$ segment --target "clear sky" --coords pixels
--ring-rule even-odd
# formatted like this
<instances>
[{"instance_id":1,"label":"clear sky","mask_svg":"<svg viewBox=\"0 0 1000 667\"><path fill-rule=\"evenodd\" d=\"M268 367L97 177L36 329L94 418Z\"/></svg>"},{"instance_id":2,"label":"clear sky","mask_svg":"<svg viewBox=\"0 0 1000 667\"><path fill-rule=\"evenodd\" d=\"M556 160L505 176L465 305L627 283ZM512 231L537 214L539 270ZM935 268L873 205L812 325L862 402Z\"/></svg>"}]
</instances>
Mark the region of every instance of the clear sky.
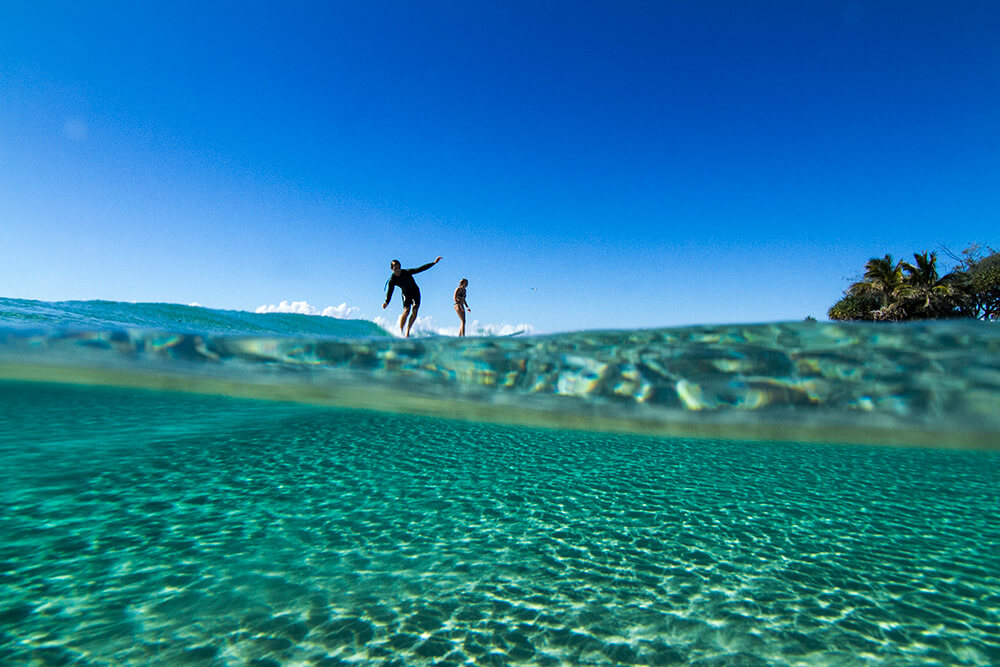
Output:
<instances>
[{"instance_id":1,"label":"clear sky","mask_svg":"<svg viewBox=\"0 0 1000 667\"><path fill-rule=\"evenodd\" d=\"M0 4L0 296L48 300L97 299L186 303L240 310L297 302L308 311L335 307L359 317L399 316L398 295L388 311L381 309L391 258L413 268L441 254L445 260L420 277L424 329L457 328L450 297L460 278L469 278L470 317L483 325L529 325L535 332L821 319L870 256L963 247L975 241L1000 247L1000 2L993 0L878 0L519 1L57 2L14 0Z\"/></svg>"}]
</instances>

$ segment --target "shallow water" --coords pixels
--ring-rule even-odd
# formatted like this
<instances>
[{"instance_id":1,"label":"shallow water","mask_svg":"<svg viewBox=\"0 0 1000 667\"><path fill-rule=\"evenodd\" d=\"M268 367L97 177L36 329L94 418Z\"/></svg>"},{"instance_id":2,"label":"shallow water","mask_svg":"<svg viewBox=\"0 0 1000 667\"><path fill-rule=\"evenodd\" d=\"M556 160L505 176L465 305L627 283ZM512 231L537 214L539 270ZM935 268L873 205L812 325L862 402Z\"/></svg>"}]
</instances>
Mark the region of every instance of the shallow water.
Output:
<instances>
[{"instance_id":1,"label":"shallow water","mask_svg":"<svg viewBox=\"0 0 1000 667\"><path fill-rule=\"evenodd\" d=\"M995 452L666 438L498 425L358 410L115 388L0 381L0 450L6 473L0 494L0 664L190 664L194 665L473 664L1000 664L1000 455Z\"/></svg>"},{"instance_id":2,"label":"shallow water","mask_svg":"<svg viewBox=\"0 0 1000 667\"><path fill-rule=\"evenodd\" d=\"M172 308L160 317L158 304L49 304L0 300L0 379L139 387L464 418L474 421L672 436L965 448L1000 450L1000 327L982 322L941 322L895 325L808 323L703 326L673 329L566 333L539 337L393 339L371 323L302 316L314 336L252 335L248 332L294 330L298 320L269 320L276 316L182 307L205 332L164 330L179 323ZM159 328L120 328L122 320ZM45 326L11 326L26 317ZM102 328L94 313L105 312L109 320ZM76 328L82 317L93 329Z\"/></svg>"},{"instance_id":3,"label":"shallow water","mask_svg":"<svg viewBox=\"0 0 1000 667\"><path fill-rule=\"evenodd\" d=\"M396 340L368 322L234 312L176 305L0 300L0 637L0 665L637 664L700 665L1000 665L1000 329L978 321L893 326L790 323L559 334L539 337Z\"/></svg>"}]
</instances>

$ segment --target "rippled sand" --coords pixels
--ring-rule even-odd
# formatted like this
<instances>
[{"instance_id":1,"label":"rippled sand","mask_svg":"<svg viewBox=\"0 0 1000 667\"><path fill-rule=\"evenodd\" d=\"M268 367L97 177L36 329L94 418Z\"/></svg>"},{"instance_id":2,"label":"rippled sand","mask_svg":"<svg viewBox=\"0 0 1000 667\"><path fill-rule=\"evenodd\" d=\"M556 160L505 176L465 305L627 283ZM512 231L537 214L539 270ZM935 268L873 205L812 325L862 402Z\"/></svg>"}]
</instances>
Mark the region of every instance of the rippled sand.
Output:
<instances>
[{"instance_id":1,"label":"rippled sand","mask_svg":"<svg viewBox=\"0 0 1000 667\"><path fill-rule=\"evenodd\" d=\"M988 452L671 439L538 429L202 396L0 382L0 452L6 469L0 500L0 664L334 665L339 664L879 664L1000 664L1000 455Z\"/></svg>"}]
</instances>

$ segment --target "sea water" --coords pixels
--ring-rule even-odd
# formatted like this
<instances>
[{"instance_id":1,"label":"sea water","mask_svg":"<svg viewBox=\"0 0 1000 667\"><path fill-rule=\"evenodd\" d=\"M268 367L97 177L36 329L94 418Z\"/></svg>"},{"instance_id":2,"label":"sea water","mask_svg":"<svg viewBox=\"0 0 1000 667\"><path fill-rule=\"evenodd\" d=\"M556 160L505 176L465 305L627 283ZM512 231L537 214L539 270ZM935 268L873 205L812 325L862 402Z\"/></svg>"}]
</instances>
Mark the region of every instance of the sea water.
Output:
<instances>
[{"instance_id":1,"label":"sea water","mask_svg":"<svg viewBox=\"0 0 1000 667\"><path fill-rule=\"evenodd\" d=\"M289 315L258 315L178 306L96 302L46 303L0 298L0 664L146 665L529 664L991 665L1000 661L1000 335L994 325L973 322L894 326L804 323L563 334L537 337L397 340L368 323Z\"/></svg>"}]
</instances>

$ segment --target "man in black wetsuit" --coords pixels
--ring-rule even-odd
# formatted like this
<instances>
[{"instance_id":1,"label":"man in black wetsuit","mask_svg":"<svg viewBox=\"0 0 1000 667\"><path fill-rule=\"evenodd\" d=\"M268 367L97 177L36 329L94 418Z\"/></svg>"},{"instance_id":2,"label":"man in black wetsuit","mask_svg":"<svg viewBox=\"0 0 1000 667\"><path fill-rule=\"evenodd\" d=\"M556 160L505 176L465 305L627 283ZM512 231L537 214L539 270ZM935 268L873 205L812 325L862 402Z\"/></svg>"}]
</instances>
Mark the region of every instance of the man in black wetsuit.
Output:
<instances>
[{"instance_id":1,"label":"man in black wetsuit","mask_svg":"<svg viewBox=\"0 0 1000 667\"><path fill-rule=\"evenodd\" d=\"M392 275L389 279L385 302L382 306L384 310L388 306L395 287L399 286L402 293L404 309L399 321L400 330L402 334L408 315L409 319L404 336L409 337L410 331L417 317L420 304L420 291L412 275L431 268L443 258L439 256L432 262L413 269L402 269L399 260L392 260L391 265Z\"/></svg>"}]
</instances>

